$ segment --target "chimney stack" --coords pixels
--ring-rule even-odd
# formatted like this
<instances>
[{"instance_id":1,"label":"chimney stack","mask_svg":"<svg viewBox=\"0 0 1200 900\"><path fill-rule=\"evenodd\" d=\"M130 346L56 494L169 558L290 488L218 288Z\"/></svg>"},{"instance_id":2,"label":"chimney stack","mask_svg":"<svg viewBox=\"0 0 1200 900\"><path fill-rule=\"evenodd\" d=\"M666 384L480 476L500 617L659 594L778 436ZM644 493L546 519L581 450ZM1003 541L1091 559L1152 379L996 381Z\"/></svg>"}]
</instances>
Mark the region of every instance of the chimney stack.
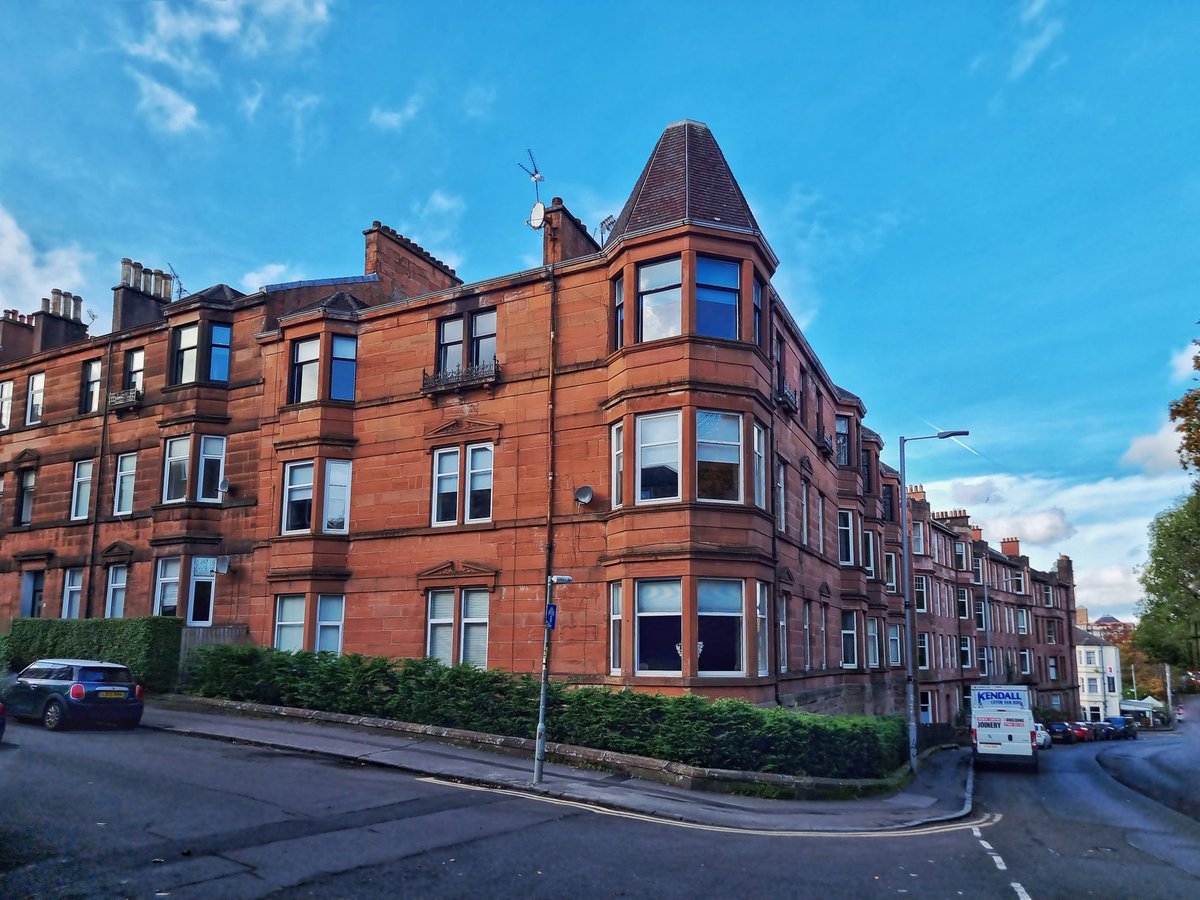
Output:
<instances>
[{"instance_id":1,"label":"chimney stack","mask_svg":"<svg viewBox=\"0 0 1200 900\"><path fill-rule=\"evenodd\" d=\"M1011 557L1016 557L1020 556L1020 543L1019 538L1015 537L1002 538L1001 545L1001 552L1005 555Z\"/></svg>"},{"instance_id":2,"label":"chimney stack","mask_svg":"<svg viewBox=\"0 0 1200 900\"><path fill-rule=\"evenodd\" d=\"M141 325L164 320L163 306L171 299L172 276L163 273L162 269L152 269L128 258L122 258L121 263L121 282L114 289L112 325L113 332L121 332Z\"/></svg>"},{"instance_id":3,"label":"chimney stack","mask_svg":"<svg viewBox=\"0 0 1200 900\"><path fill-rule=\"evenodd\" d=\"M926 493L922 484L908 486L907 491L910 500L925 501L926 497Z\"/></svg>"},{"instance_id":4,"label":"chimney stack","mask_svg":"<svg viewBox=\"0 0 1200 900\"><path fill-rule=\"evenodd\" d=\"M981 526L972 524L971 529L972 539L975 541L982 541L982 530Z\"/></svg>"}]
</instances>

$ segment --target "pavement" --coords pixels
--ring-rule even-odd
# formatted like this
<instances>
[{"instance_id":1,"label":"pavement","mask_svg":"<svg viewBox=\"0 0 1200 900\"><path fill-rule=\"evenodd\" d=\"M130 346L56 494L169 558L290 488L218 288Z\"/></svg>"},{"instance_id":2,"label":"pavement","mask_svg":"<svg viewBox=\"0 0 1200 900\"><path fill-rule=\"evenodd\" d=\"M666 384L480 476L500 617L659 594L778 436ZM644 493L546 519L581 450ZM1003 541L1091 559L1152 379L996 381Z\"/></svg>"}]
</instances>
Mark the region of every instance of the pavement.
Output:
<instances>
[{"instance_id":1,"label":"pavement","mask_svg":"<svg viewBox=\"0 0 1200 900\"><path fill-rule=\"evenodd\" d=\"M760 797L698 791L631 777L624 773L546 763L541 784L532 784L532 753L519 757L474 746L445 743L384 728L334 724L294 718L267 707L241 711L219 710L173 697L169 703L148 702L142 726L174 733L316 755L351 763L387 767L422 777L501 790L567 803L689 824L701 828L775 834L855 833L901 831L964 818L971 814L974 777L970 751L951 747L925 754L916 776L895 793L854 800L773 800Z\"/></svg>"}]
</instances>

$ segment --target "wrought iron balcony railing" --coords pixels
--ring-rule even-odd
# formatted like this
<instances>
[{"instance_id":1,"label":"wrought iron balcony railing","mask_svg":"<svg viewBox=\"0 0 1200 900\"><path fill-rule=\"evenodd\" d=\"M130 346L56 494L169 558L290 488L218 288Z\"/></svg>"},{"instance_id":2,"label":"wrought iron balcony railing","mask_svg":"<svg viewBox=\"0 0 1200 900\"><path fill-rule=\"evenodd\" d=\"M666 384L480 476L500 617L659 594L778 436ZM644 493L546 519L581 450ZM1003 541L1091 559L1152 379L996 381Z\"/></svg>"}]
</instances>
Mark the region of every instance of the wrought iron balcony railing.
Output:
<instances>
[{"instance_id":1,"label":"wrought iron balcony railing","mask_svg":"<svg viewBox=\"0 0 1200 900\"><path fill-rule=\"evenodd\" d=\"M470 387L495 384L500 378L500 365L494 358L491 362L457 368L443 372L429 373L423 370L421 387L422 393L431 394L464 390Z\"/></svg>"},{"instance_id":2,"label":"wrought iron balcony railing","mask_svg":"<svg viewBox=\"0 0 1200 900\"><path fill-rule=\"evenodd\" d=\"M135 409L141 406L144 394L141 389L133 388L115 392L110 392L107 396L107 409L112 410L120 410Z\"/></svg>"}]
</instances>

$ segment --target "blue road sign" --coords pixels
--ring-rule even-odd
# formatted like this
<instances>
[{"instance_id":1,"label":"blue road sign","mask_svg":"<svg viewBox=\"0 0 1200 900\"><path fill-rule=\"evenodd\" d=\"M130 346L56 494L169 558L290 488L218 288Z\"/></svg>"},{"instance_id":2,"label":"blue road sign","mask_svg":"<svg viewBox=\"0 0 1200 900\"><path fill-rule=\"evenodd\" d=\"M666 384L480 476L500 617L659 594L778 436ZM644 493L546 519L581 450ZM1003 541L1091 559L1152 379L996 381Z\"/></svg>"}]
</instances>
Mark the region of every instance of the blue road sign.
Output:
<instances>
[{"instance_id":1,"label":"blue road sign","mask_svg":"<svg viewBox=\"0 0 1200 900\"><path fill-rule=\"evenodd\" d=\"M547 628L554 631L556 624L557 604L548 604L546 607L545 618L545 623Z\"/></svg>"}]
</instances>

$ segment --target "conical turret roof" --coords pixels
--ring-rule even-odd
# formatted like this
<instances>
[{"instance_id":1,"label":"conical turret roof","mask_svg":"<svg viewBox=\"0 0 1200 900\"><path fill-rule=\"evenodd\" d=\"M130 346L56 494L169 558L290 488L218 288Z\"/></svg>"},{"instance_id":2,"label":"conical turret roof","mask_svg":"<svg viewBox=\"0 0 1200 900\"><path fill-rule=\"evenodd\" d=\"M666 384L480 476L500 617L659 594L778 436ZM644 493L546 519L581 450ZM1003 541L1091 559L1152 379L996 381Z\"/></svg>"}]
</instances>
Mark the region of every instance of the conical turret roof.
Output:
<instances>
[{"instance_id":1,"label":"conical turret roof","mask_svg":"<svg viewBox=\"0 0 1200 900\"><path fill-rule=\"evenodd\" d=\"M616 223L605 244L612 244L630 235L685 223L692 223L761 234L761 230L720 148L706 125L692 120L682 120L667 127L659 139Z\"/></svg>"}]
</instances>

